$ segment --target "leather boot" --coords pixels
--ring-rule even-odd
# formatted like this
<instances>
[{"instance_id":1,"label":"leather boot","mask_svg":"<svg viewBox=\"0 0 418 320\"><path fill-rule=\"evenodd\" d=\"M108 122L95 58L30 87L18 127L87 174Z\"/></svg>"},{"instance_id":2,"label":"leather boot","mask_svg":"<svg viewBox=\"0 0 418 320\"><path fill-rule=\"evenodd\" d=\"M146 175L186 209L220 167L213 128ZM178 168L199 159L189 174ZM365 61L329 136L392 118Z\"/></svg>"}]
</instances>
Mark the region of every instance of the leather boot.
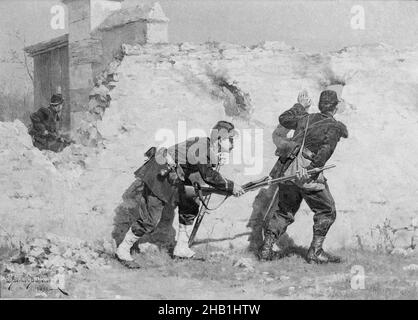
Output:
<instances>
[{"instance_id":1,"label":"leather boot","mask_svg":"<svg viewBox=\"0 0 418 320\"><path fill-rule=\"evenodd\" d=\"M140 268L140 265L136 263L130 253L130 251L132 247L139 238L138 236L137 236L133 233L131 227L126 234L124 240L121 242L116 251L116 256L119 261L126 267L132 269L136 269Z\"/></svg>"},{"instance_id":2,"label":"leather boot","mask_svg":"<svg viewBox=\"0 0 418 320\"><path fill-rule=\"evenodd\" d=\"M340 263L341 261L341 257L333 255L324 251L322 248L323 243L325 239L325 236L321 236L315 235L314 234L312 242L307 254L306 261L309 263L315 263L319 264L326 263Z\"/></svg>"},{"instance_id":3,"label":"leather boot","mask_svg":"<svg viewBox=\"0 0 418 320\"><path fill-rule=\"evenodd\" d=\"M276 241L276 236L271 232L266 230L264 238L264 242L260 249L259 248L258 257L260 261L269 261L273 259L273 246Z\"/></svg>"},{"instance_id":4,"label":"leather boot","mask_svg":"<svg viewBox=\"0 0 418 320\"><path fill-rule=\"evenodd\" d=\"M192 258L195 254L195 252L189 248L188 241L189 243L189 238L193 229L193 225L187 225L179 224L179 229L177 241L176 245L173 252L173 256L175 257L182 258L187 258L185 259Z\"/></svg>"}]
</instances>

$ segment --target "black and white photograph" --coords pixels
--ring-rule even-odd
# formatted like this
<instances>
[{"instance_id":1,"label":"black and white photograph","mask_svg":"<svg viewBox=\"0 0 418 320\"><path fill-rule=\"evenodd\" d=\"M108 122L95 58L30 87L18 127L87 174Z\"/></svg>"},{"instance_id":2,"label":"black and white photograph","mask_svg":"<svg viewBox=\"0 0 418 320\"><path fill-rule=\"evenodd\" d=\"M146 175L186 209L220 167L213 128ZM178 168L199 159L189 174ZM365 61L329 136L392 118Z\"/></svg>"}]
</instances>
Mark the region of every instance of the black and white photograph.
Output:
<instances>
[{"instance_id":1,"label":"black and white photograph","mask_svg":"<svg viewBox=\"0 0 418 320\"><path fill-rule=\"evenodd\" d=\"M418 300L418 1L270 0L0 0L0 300L130 300L155 301L146 310L152 318L230 316L260 316L267 313L266 300Z\"/></svg>"}]
</instances>

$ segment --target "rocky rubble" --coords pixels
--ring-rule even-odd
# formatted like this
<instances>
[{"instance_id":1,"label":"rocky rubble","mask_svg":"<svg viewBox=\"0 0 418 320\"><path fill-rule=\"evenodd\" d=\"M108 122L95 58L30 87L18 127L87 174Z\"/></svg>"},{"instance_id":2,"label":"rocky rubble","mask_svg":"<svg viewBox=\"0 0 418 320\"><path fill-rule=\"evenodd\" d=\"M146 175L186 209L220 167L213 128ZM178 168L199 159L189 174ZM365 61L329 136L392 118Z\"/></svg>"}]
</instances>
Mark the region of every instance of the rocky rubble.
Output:
<instances>
[{"instance_id":1,"label":"rocky rubble","mask_svg":"<svg viewBox=\"0 0 418 320\"><path fill-rule=\"evenodd\" d=\"M252 259L248 258L238 258L240 259L236 259L233 263L234 268L235 267L244 269L244 271L249 272L254 272L254 264L256 262Z\"/></svg>"},{"instance_id":2,"label":"rocky rubble","mask_svg":"<svg viewBox=\"0 0 418 320\"><path fill-rule=\"evenodd\" d=\"M108 263L113 251L112 244L105 241L97 242L94 244L81 240L59 237L55 235L48 235L44 238L27 239L25 243L20 243L19 253L11 258L6 260L2 263L1 270L2 280L7 286L25 283L27 286L32 283L36 286L38 290L47 291L54 288L55 281L58 276L66 278L86 270L105 269L110 267Z\"/></svg>"},{"instance_id":3,"label":"rocky rubble","mask_svg":"<svg viewBox=\"0 0 418 320\"><path fill-rule=\"evenodd\" d=\"M108 65L106 69L95 78L95 84L89 95L89 103L86 111L82 113L82 117L78 119L74 125L76 129L75 134L77 140L81 145L92 147L102 146L102 137L97 127L97 122L101 120L107 108L109 108L111 101L110 91L114 88L118 80L117 70L123 58L123 52L116 55L113 61Z\"/></svg>"}]
</instances>

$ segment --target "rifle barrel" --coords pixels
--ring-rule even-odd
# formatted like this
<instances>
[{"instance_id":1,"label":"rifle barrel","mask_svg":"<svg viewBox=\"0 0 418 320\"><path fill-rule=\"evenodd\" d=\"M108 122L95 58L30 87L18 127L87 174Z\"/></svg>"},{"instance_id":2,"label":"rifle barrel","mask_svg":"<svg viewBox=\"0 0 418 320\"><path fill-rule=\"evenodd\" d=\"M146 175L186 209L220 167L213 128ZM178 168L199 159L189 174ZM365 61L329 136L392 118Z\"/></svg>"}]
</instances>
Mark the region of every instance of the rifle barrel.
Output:
<instances>
[{"instance_id":1,"label":"rifle barrel","mask_svg":"<svg viewBox=\"0 0 418 320\"><path fill-rule=\"evenodd\" d=\"M277 178L263 181L259 183L252 185L247 188L244 188L245 192L251 191L257 189L261 187L278 183L295 179L297 175L292 175L290 176L281 177ZM308 169L308 174L314 174L322 172L322 171L330 169L335 167L335 165L328 165L320 168L316 168L309 170Z\"/></svg>"},{"instance_id":2,"label":"rifle barrel","mask_svg":"<svg viewBox=\"0 0 418 320\"><path fill-rule=\"evenodd\" d=\"M253 191L264 186L275 184L286 181L293 180L296 178L296 175L292 175L290 176L286 176L268 180L264 180L257 183L251 184L247 187L243 188L245 192ZM229 191L219 190L212 187L200 187L200 192L201 190L203 197L211 194L215 194L227 196L233 195ZM315 174L335 167L335 165L329 165L319 168L315 168L311 170L308 170L308 174ZM187 196L196 196L196 192L193 186L185 186L185 191Z\"/></svg>"}]
</instances>

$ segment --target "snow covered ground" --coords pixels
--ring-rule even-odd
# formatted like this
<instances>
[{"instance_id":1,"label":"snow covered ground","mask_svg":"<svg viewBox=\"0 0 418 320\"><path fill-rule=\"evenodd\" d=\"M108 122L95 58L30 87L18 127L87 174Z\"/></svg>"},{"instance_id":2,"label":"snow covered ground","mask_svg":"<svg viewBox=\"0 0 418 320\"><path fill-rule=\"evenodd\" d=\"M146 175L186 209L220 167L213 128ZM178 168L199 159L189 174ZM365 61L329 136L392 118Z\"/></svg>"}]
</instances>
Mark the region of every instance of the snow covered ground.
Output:
<instances>
[{"instance_id":1,"label":"snow covered ground","mask_svg":"<svg viewBox=\"0 0 418 320\"><path fill-rule=\"evenodd\" d=\"M325 246L334 248L361 245L374 247L392 239L396 247L407 247L415 231L390 233L390 227L408 227L418 215L416 200L418 193L417 151L418 121L418 52L417 48L400 50L384 45L348 48L326 54L305 53L280 43L268 43L250 48L236 45L211 43L199 45L185 43L180 45L124 47L126 54L118 70L119 81L111 92L112 102L97 126L104 139L104 150L72 145L60 155L34 150L21 122L0 124L0 225L17 237L37 235L48 232L88 240L109 239L115 210L125 189L133 182L133 173L144 161L143 153L151 146L160 144L170 130L175 133L175 143L194 133L192 129L199 129L198 136L208 131L219 119L233 121L241 134L236 146L238 150L251 150L250 156L262 155L262 166L258 167L248 158L234 158L220 170L227 176L241 184L268 174L276 159L271 134L277 124L279 114L293 105L300 90L306 88L317 103L320 92L328 85L338 82L346 83L342 95L347 104L336 118L347 125L350 138L341 140L329 163L338 166L326 173L337 207L337 220L331 230ZM218 210L206 216L197 239L227 240L212 243L216 245L242 248L248 246L249 219L257 214L256 191L237 199L232 197ZM222 75L250 95L254 111L250 120L225 116L225 104L212 81L213 75ZM312 234L312 213L304 204L288 232L297 244L308 245ZM379 230L374 227L383 225L386 219L391 220L388 227ZM214 198L213 205L222 199Z\"/></svg>"}]
</instances>

